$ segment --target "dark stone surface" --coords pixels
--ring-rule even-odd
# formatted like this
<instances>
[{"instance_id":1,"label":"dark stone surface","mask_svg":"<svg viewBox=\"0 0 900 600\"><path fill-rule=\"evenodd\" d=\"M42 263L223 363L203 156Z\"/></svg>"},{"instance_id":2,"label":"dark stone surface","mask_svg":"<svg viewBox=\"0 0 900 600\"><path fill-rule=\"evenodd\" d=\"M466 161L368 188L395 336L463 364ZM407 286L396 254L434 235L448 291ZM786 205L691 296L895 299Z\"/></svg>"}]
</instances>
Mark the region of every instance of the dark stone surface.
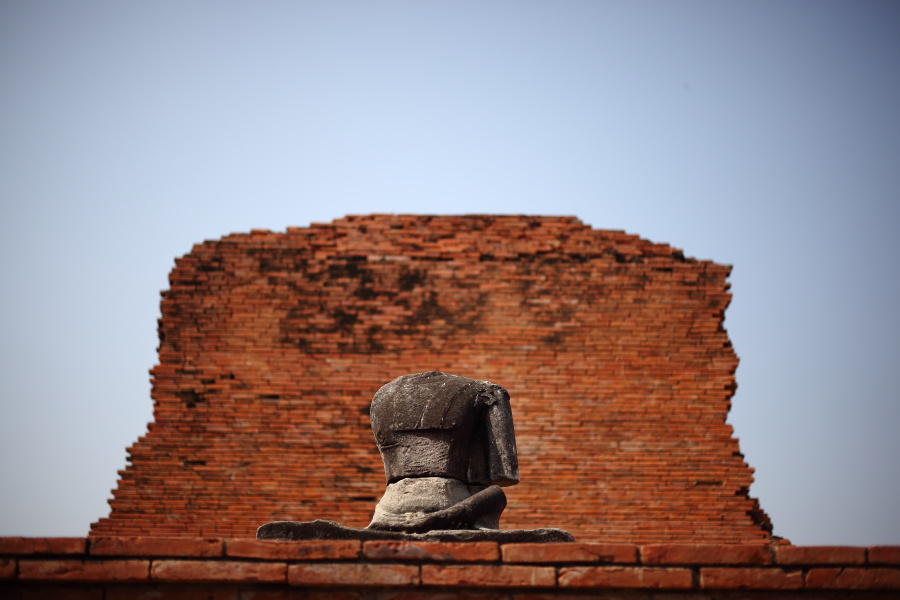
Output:
<instances>
[{"instance_id":1,"label":"dark stone surface","mask_svg":"<svg viewBox=\"0 0 900 600\"><path fill-rule=\"evenodd\" d=\"M289 540L293 541L306 540L400 540L423 541L495 541L501 543L513 543L536 542L544 543L559 542L574 542L574 537L569 533L559 529L548 528L529 530L500 530L494 529L472 530L435 530L424 533L410 533L369 529L356 529L345 527L335 522L324 520L317 520L309 522L275 521L266 524L257 529L257 539L266 540Z\"/></svg>"},{"instance_id":2,"label":"dark stone surface","mask_svg":"<svg viewBox=\"0 0 900 600\"><path fill-rule=\"evenodd\" d=\"M500 515L507 504L500 486L515 485L519 480L517 453L509 394L501 385L434 371L401 376L382 386L374 396L370 410L373 432L384 463L387 489L376 507L369 529L423 533L433 530L465 530L498 529Z\"/></svg>"},{"instance_id":3,"label":"dark stone surface","mask_svg":"<svg viewBox=\"0 0 900 600\"><path fill-rule=\"evenodd\" d=\"M432 371L401 376L381 387L372 400L370 412L373 432L384 462L387 484L411 477L438 477L451 478L470 485L515 485L519 480L516 446L509 393L501 386L493 383Z\"/></svg>"}]
</instances>

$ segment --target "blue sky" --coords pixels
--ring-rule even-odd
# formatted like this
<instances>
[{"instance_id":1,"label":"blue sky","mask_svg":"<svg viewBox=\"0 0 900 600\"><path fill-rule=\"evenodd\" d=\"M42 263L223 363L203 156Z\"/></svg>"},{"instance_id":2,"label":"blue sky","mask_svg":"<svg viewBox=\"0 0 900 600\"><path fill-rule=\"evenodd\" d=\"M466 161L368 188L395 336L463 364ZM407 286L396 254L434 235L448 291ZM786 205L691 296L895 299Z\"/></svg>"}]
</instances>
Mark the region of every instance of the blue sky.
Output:
<instances>
[{"instance_id":1,"label":"blue sky","mask_svg":"<svg viewBox=\"0 0 900 600\"><path fill-rule=\"evenodd\" d=\"M174 260L200 241L257 228L277 230L366 213L517 213L577 216L595 228L620 229L681 248L689 256L733 265L731 303L725 323L741 361L730 420L757 478L752 488L780 534L798 544L900 544L900 441L900 345L900 251L895 240L900 211L900 3L889 1L523 1L451 2L15 1L0 2L0 249L0 353L0 535L86 535L90 523L109 513L106 502L131 445L153 420L147 372L156 362L158 302Z\"/></svg>"}]
</instances>

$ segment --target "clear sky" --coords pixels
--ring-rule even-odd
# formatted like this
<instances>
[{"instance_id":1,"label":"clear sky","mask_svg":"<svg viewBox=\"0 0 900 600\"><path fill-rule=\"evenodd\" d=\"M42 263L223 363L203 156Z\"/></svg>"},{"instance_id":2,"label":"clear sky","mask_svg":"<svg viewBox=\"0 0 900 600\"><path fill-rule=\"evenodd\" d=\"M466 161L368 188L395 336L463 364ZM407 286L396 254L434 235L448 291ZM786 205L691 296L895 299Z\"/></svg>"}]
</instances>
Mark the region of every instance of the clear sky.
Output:
<instances>
[{"instance_id":1,"label":"clear sky","mask_svg":"<svg viewBox=\"0 0 900 600\"><path fill-rule=\"evenodd\" d=\"M130 446L152 418L148 371L156 362L158 303L174 261L196 243L253 228L277 230L366 213L517 213L577 216L595 228L620 229L681 248L689 256L733 265L731 303L725 323L741 361L730 420L757 478L751 490L771 517L777 534L799 544L900 544L900 318L900 249L900 1L521 1L80 1L6 0L0 4L0 282L0 535L81 536L103 515Z\"/></svg>"}]
</instances>

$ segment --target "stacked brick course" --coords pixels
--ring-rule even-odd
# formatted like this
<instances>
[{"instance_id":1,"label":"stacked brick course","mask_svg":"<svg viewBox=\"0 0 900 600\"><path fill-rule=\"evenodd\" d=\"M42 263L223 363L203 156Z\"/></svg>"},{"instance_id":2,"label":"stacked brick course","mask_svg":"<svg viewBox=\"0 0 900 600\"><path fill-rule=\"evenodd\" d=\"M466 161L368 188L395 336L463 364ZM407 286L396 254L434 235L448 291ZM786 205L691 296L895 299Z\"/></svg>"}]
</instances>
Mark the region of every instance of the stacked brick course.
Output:
<instances>
[{"instance_id":1,"label":"stacked brick course","mask_svg":"<svg viewBox=\"0 0 900 600\"><path fill-rule=\"evenodd\" d=\"M578 541L638 544L669 543L766 543L771 540L769 520L747 492L753 477L725 420L735 386L736 357L722 324L729 299L727 266L684 257L679 250L620 232L594 230L573 218L512 216L443 217L372 215L275 233L260 230L200 244L177 262L161 305L159 365L152 370L155 420L134 446L111 503L111 514L92 526L91 536L126 535L252 537L257 526L272 520L330 519L355 528L366 525L385 484L366 410L377 388L401 374L435 370L496 382L510 390L523 483L507 490L509 505L500 524L504 528L558 527L571 531Z\"/></svg>"},{"instance_id":2,"label":"stacked brick course","mask_svg":"<svg viewBox=\"0 0 900 600\"><path fill-rule=\"evenodd\" d=\"M0 538L0 598L108 599L213 598L220 600L288 600L336 598L348 600L479 599L529 600L591 598L675 599L896 598L900 590L900 547L798 547L782 545L696 545L581 543L550 544L438 543L367 541L272 542L241 538L161 538L98 537L46 539Z\"/></svg>"}]
</instances>

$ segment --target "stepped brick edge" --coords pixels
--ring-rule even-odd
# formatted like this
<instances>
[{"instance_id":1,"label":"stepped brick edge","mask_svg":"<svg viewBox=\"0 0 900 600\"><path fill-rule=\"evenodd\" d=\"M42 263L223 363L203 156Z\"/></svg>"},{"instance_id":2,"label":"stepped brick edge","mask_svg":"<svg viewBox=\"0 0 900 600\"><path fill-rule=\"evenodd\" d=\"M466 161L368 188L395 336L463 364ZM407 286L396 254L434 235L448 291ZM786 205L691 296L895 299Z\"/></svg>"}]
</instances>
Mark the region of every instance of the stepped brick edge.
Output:
<instances>
[{"instance_id":1,"label":"stepped brick edge","mask_svg":"<svg viewBox=\"0 0 900 600\"><path fill-rule=\"evenodd\" d=\"M415 592L417 598L465 589L468 597L495 597L498 591L529 593L528 598L554 598L588 591L619 590L642 591L650 599L657 593L692 594L691 598L712 598L726 590L803 597L842 597L849 591L864 592L866 597L887 598L900 592L900 547L797 546L752 544L740 545L633 545L612 543L498 544L493 542L319 541L280 542L238 538L170 538L142 537L48 538L0 537L0 596L18 590L20 598L52 590L57 597L82 597L86 590L116 591L103 597L147 597L166 591L175 593L201 584L214 587L222 598L238 598L249 592L267 592L266 597L296 597L297 589L305 589L303 598L340 592L344 598L378 597L399 592Z\"/></svg>"}]
</instances>

